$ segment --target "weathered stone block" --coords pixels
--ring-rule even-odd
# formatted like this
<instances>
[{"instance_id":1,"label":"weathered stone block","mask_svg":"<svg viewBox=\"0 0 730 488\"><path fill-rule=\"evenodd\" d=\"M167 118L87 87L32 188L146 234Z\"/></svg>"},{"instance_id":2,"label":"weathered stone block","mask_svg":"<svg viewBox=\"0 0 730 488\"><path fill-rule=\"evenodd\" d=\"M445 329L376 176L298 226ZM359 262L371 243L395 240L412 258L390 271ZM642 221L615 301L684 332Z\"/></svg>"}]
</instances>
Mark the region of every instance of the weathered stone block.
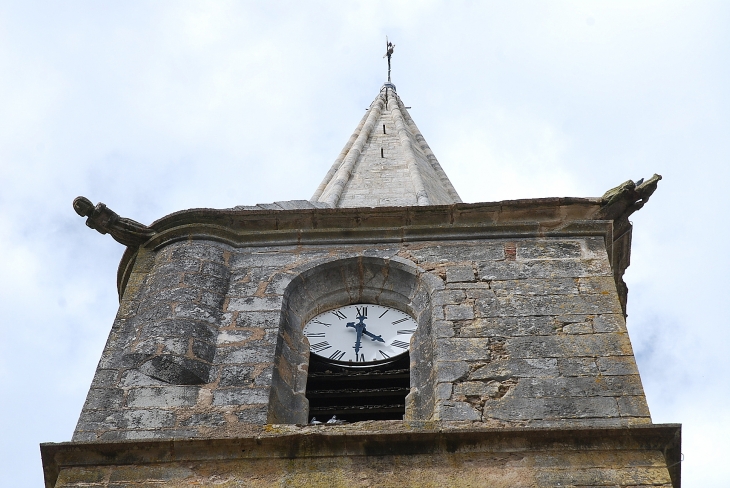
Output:
<instances>
[{"instance_id":1,"label":"weathered stone block","mask_svg":"<svg viewBox=\"0 0 730 488\"><path fill-rule=\"evenodd\" d=\"M563 278L549 279L534 279L506 280L502 281L496 280L490 283L491 288L497 296L524 295L573 295L579 293L578 284L576 278Z\"/></svg>"},{"instance_id":2,"label":"weathered stone block","mask_svg":"<svg viewBox=\"0 0 730 488\"><path fill-rule=\"evenodd\" d=\"M232 365L222 369L219 386L221 387L236 386L242 386L251 385L253 382L253 373L255 368L252 366L242 366Z\"/></svg>"},{"instance_id":3,"label":"weathered stone block","mask_svg":"<svg viewBox=\"0 0 730 488\"><path fill-rule=\"evenodd\" d=\"M135 408L160 408L187 407L195 405L200 388L191 386L168 386L164 387L145 387L133 388L129 390L127 400L127 406Z\"/></svg>"},{"instance_id":4,"label":"weathered stone block","mask_svg":"<svg viewBox=\"0 0 730 488\"><path fill-rule=\"evenodd\" d=\"M613 277L603 276L596 276L594 277L582 277L577 280L580 293L585 294L609 294L616 295L617 293L615 282Z\"/></svg>"},{"instance_id":5,"label":"weathered stone block","mask_svg":"<svg viewBox=\"0 0 730 488\"><path fill-rule=\"evenodd\" d=\"M226 405L240 405L263 404L268 403L269 396L267 391L263 389L245 388L232 388L230 389L218 389L213 391L213 405L221 406Z\"/></svg>"},{"instance_id":6,"label":"weathered stone block","mask_svg":"<svg viewBox=\"0 0 730 488\"><path fill-rule=\"evenodd\" d=\"M163 410L149 409L140 409L136 410L124 410L122 414L125 429L156 429L160 428L173 427L175 423L175 416L173 412Z\"/></svg>"},{"instance_id":7,"label":"weathered stone block","mask_svg":"<svg viewBox=\"0 0 730 488\"><path fill-rule=\"evenodd\" d=\"M458 266L446 266L446 280L448 283L465 282L472 282L476 280L475 274L472 265L460 265Z\"/></svg>"},{"instance_id":8,"label":"weathered stone block","mask_svg":"<svg viewBox=\"0 0 730 488\"><path fill-rule=\"evenodd\" d=\"M105 432L98 439L105 441L134 440L159 439L190 438L195 437L199 434L197 430L193 429L157 429L153 430L116 430ZM118 485L110 484L109 487L118 487Z\"/></svg>"},{"instance_id":9,"label":"weathered stone block","mask_svg":"<svg viewBox=\"0 0 730 488\"><path fill-rule=\"evenodd\" d=\"M61 487L74 486L102 486L101 483L106 479L106 470L104 470L92 467L92 468L75 467L70 469L65 469L60 472L55 485Z\"/></svg>"},{"instance_id":10,"label":"weathered stone block","mask_svg":"<svg viewBox=\"0 0 730 488\"><path fill-rule=\"evenodd\" d=\"M437 344L437 353L439 358L452 361L457 360L468 360L472 361L483 360L489 360L491 356L489 348L489 340L480 338L451 338L440 340Z\"/></svg>"},{"instance_id":11,"label":"weathered stone block","mask_svg":"<svg viewBox=\"0 0 730 488\"><path fill-rule=\"evenodd\" d=\"M638 371L635 360L633 356L615 357L617 356L611 356L607 357L598 357L596 361L598 368L602 374L607 376L614 375L631 375L638 374Z\"/></svg>"},{"instance_id":12,"label":"weathered stone block","mask_svg":"<svg viewBox=\"0 0 730 488\"><path fill-rule=\"evenodd\" d=\"M294 248L283 246L280 249L263 247L253 250L249 249L233 253L229 262L232 270L251 267L278 267L282 268L296 263L301 257L297 254L292 252ZM326 254L321 252L320 255Z\"/></svg>"},{"instance_id":13,"label":"weathered stone block","mask_svg":"<svg viewBox=\"0 0 730 488\"><path fill-rule=\"evenodd\" d=\"M255 329L239 329L237 330L223 330L218 333L216 341L218 345L225 345L244 342L247 341L253 337L260 337L261 334L255 332L262 332Z\"/></svg>"},{"instance_id":14,"label":"weathered stone block","mask_svg":"<svg viewBox=\"0 0 730 488\"><path fill-rule=\"evenodd\" d=\"M102 389L93 388L90 389L84 406L84 410L91 409L120 409L122 404L124 393L122 389L110 389L106 388Z\"/></svg>"},{"instance_id":15,"label":"weathered stone block","mask_svg":"<svg viewBox=\"0 0 730 488\"><path fill-rule=\"evenodd\" d=\"M219 364L258 363L266 363L273 362L275 347L269 344L252 344L241 346L218 347L215 362Z\"/></svg>"},{"instance_id":16,"label":"weathered stone block","mask_svg":"<svg viewBox=\"0 0 730 488\"><path fill-rule=\"evenodd\" d=\"M76 427L76 431L99 431L119 428L123 423L122 416L122 412L118 411L102 410L83 410L80 416Z\"/></svg>"},{"instance_id":17,"label":"weathered stone block","mask_svg":"<svg viewBox=\"0 0 730 488\"><path fill-rule=\"evenodd\" d=\"M100 369L96 371L96 372L94 377L92 381L91 388L110 388L116 386L118 374L119 374L118 370L108 370Z\"/></svg>"},{"instance_id":18,"label":"weathered stone block","mask_svg":"<svg viewBox=\"0 0 730 488\"><path fill-rule=\"evenodd\" d=\"M474 318L474 311L472 306L466 305L447 305L444 307L445 311L445 318L452 321L459 320L468 320Z\"/></svg>"},{"instance_id":19,"label":"weathered stone block","mask_svg":"<svg viewBox=\"0 0 730 488\"><path fill-rule=\"evenodd\" d=\"M555 323L553 317L547 316L529 316L527 317L493 317L476 319L466 324L462 325L460 332L460 337L478 337L511 336L550 335L554 334L555 330Z\"/></svg>"},{"instance_id":20,"label":"weathered stone block","mask_svg":"<svg viewBox=\"0 0 730 488\"><path fill-rule=\"evenodd\" d=\"M438 306L460 304L465 298L465 292L460 289L445 289L434 292L431 298L431 302L432 306Z\"/></svg>"},{"instance_id":21,"label":"weathered stone block","mask_svg":"<svg viewBox=\"0 0 730 488\"><path fill-rule=\"evenodd\" d=\"M547 240L532 239L528 241L521 241L517 243L517 259L556 259L577 258L581 258L581 246L580 242L572 241L562 241L553 239Z\"/></svg>"},{"instance_id":22,"label":"weathered stone block","mask_svg":"<svg viewBox=\"0 0 730 488\"><path fill-rule=\"evenodd\" d=\"M598 367L594 358L561 358L557 360L560 374L567 377L572 376L596 376L599 372Z\"/></svg>"},{"instance_id":23,"label":"weathered stone block","mask_svg":"<svg viewBox=\"0 0 730 488\"><path fill-rule=\"evenodd\" d=\"M214 342L214 338L216 333L210 323L188 319L179 318L149 323L144 325L147 335L159 337L187 337Z\"/></svg>"},{"instance_id":24,"label":"weathered stone block","mask_svg":"<svg viewBox=\"0 0 730 488\"><path fill-rule=\"evenodd\" d=\"M224 263L220 262L203 261L200 270L200 274L214 276L222 278L227 279L229 275L229 269Z\"/></svg>"},{"instance_id":25,"label":"weathered stone block","mask_svg":"<svg viewBox=\"0 0 730 488\"><path fill-rule=\"evenodd\" d=\"M470 404L465 402L460 402L448 401L440 404L437 411L439 420L446 421L478 421L482 418L481 413Z\"/></svg>"},{"instance_id":26,"label":"weathered stone block","mask_svg":"<svg viewBox=\"0 0 730 488\"><path fill-rule=\"evenodd\" d=\"M236 323L237 327L250 327L267 328L267 329L279 327L281 316L281 311L279 309L267 312L253 311L248 311L239 314Z\"/></svg>"},{"instance_id":27,"label":"weathered stone block","mask_svg":"<svg viewBox=\"0 0 730 488\"><path fill-rule=\"evenodd\" d=\"M544 315L621 313L620 304L617 297L604 295L545 295L527 296L513 295L502 297L496 297L496 300L480 299L475 300L475 311L477 317L535 316Z\"/></svg>"},{"instance_id":28,"label":"weathered stone block","mask_svg":"<svg viewBox=\"0 0 730 488\"><path fill-rule=\"evenodd\" d=\"M203 290L214 291L225 293L228 287L228 279L223 277L193 273L185 273L183 279L183 283L189 286Z\"/></svg>"},{"instance_id":29,"label":"weathered stone block","mask_svg":"<svg viewBox=\"0 0 730 488\"><path fill-rule=\"evenodd\" d=\"M143 373L136 369L129 369L123 373L119 384L126 387L143 386L164 386L167 384L161 380L151 377Z\"/></svg>"},{"instance_id":30,"label":"weathered stone block","mask_svg":"<svg viewBox=\"0 0 730 488\"><path fill-rule=\"evenodd\" d=\"M273 369L273 365L269 365L255 377L254 382L255 385L261 387L270 387L272 382Z\"/></svg>"},{"instance_id":31,"label":"weathered stone block","mask_svg":"<svg viewBox=\"0 0 730 488\"><path fill-rule=\"evenodd\" d=\"M434 334L436 338L447 338L455 336L454 326L453 322L447 321L436 321L433 325Z\"/></svg>"},{"instance_id":32,"label":"weathered stone block","mask_svg":"<svg viewBox=\"0 0 730 488\"><path fill-rule=\"evenodd\" d=\"M463 361L439 361L435 363L436 375L436 381L440 383L443 382L452 382L465 378L469 371L469 364Z\"/></svg>"},{"instance_id":33,"label":"weathered stone block","mask_svg":"<svg viewBox=\"0 0 730 488\"><path fill-rule=\"evenodd\" d=\"M437 400L447 400L451 398L453 386L451 383L438 383L435 390L436 395L435 396Z\"/></svg>"},{"instance_id":34,"label":"weathered stone block","mask_svg":"<svg viewBox=\"0 0 730 488\"><path fill-rule=\"evenodd\" d=\"M593 320L593 326L596 333L608 333L613 332L626 333L625 318L620 314L605 314L596 316Z\"/></svg>"},{"instance_id":35,"label":"weathered stone block","mask_svg":"<svg viewBox=\"0 0 730 488\"><path fill-rule=\"evenodd\" d=\"M215 262L224 262L224 258L223 253L230 248L225 245L208 241L190 241L192 242L177 243L169 244L174 248L170 258L173 263L181 259L189 258Z\"/></svg>"},{"instance_id":36,"label":"weathered stone block","mask_svg":"<svg viewBox=\"0 0 730 488\"><path fill-rule=\"evenodd\" d=\"M558 360L554 358L540 358L536 359L523 359L499 360L491 362L473 371L469 376L469 380L490 380L503 381L512 377L527 378L555 378L559 375L558 364Z\"/></svg>"},{"instance_id":37,"label":"weathered stone block","mask_svg":"<svg viewBox=\"0 0 730 488\"><path fill-rule=\"evenodd\" d=\"M593 334L587 335L540 336L535 338L525 337L508 338L505 345L508 354L513 358L548 358L552 357L559 358L609 355L614 356L631 355L631 348L627 338L613 334Z\"/></svg>"},{"instance_id":38,"label":"weathered stone block","mask_svg":"<svg viewBox=\"0 0 730 488\"><path fill-rule=\"evenodd\" d=\"M421 265L428 264L439 264L454 261L473 261L478 262L499 260L504 259L504 253L502 243L498 241L475 241L462 244L433 244L435 243L414 244L410 245L408 251L416 263Z\"/></svg>"},{"instance_id":39,"label":"weathered stone block","mask_svg":"<svg viewBox=\"0 0 730 488\"><path fill-rule=\"evenodd\" d=\"M282 299L279 297L267 297L263 298L255 297L247 297L245 298L235 298L230 300L228 304L227 311L253 312L264 311L279 311L281 308L281 303Z\"/></svg>"},{"instance_id":40,"label":"weathered stone block","mask_svg":"<svg viewBox=\"0 0 730 488\"><path fill-rule=\"evenodd\" d=\"M186 302L176 304L173 310L174 316L176 318L182 318L203 321L214 324L218 321L220 314L220 310L216 307L212 307Z\"/></svg>"},{"instance_id":41,"label":"weathered stone block","mask_svg":"<svg viewBox=\"0 0 730 488\"><path fill-rule=\"evenodd\" d=\"M576 397L609 396L615 397L623 395L643 395L643 389L637 375L631 376L597 377L582 376L551 378L525 378L514 388L513 395L517 397L533 398L548 397L560 397L565 398Z\"/></svg>"},{"instance_id":42,"label":"weathered stone block","mask_svg":"<svg viewBox=\"0 0 730 488\"><path fill-rule=\"evenodd\" d=\"M195 359L167 354L154 356L138 366L138 370L151 377L162 380L170 384L179 385L197 385L207 383L211 365L207 362Z\"/></svg>"},{"instance_id":43,"label":"weathered stone block","mask_svg":"<svg viewBox=\"0 0 730 488\"><path fill-rule=\"evenodd\" d=\"M484 280L508 280L532 278L548 278L602 276L612 276L610 266L607 259L581 259L556 261L546 260L520 261L497 261L479 264L479 279Z\"/></svg>"},{"instance_id":44,"label":"weathered stone block","mask_svg":"<svg viewBox=\"0 0 730 488\"><path fill-rule=\"evenodd\" d=\"M250 423L255 424L262 425L267 423L267 410L266 406L256 406L237 411L235 414L239 422L244 423Z\"/></svg>"},{"instance_id":45,"label":"weathered stone block","mask_svg":"<svg viewBox=\"0 0 730 488\"><path fill-rule=\"evenodd\" d=\"M576 323L570 323L563 325L562 329L561 329L564 334L590 334L594 332L592 326L592 322L580 322Z\"/></svg>"},{"instance_id":46,"label":"weathered stone block","mask_svg":"<svg viewBox=\"0 0 730 488\"><path fill-rule=\"evenodd\" d=\"M490 418L507 421L542 419L563 420L589 418L601 418L618 417L619 415L616 399L611 397L563 398L533 398L517 397L508 395L500 399L486 402L483 410L484 418Z\"/></svg>"},{"instance_id":47,"label":"weathered stone block","mask_svg":"<svg viewBox=\"0 0 730 488\"><path fill-rule=\"evenodd\" d=\"M642 395L630 396L623 396L618 399L618 405L621 416L628 417L650 417L650 412L646 400L642 390Z\"/></svg>"},{"instance_id":48,"label":"weathered stone block","mask_svg":"<svg viewBox=\"0 0 730 488\"><path fill-rule=\"evenodd\" d=\"M188 418L180 422L180 426L199 427L215 427L223 425L226 423L224 416L220 413L202 413L200 414L193 414Z\"/></svg>"},{"instance_id":49,"label":"weathered stone block","mask_svg":"<svg viewBox=\"0 0 730 488\"><path fill-rule=\"evenodd\" d=\"M454 387L453 393L455 397L463 396L468 397L495 397L499 392L500 383L496 381L467 381L456 384Z\"/></svg>"}]
</instances>

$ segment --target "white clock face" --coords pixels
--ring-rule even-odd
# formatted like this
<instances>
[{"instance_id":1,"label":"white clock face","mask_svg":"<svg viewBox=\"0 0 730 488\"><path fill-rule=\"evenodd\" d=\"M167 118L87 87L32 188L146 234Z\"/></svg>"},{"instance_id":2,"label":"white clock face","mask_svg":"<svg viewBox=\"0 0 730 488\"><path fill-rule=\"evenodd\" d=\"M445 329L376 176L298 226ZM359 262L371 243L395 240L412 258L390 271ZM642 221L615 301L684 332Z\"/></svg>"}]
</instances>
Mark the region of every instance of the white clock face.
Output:
<instances>
[{"instance_id":1,"label":"white clock face","mask_svg":"<svg viewBox=\"0 0 730 488\"><path fill-rule=\"evenodd\" d=\"M360 363L376 361L387 361L408 351L411 338L417 327L415 320L407 314L394 308L370 304L354 304L335 309L318 315L312 319L305 325L303 332L310 342L310 352L326 359L343 362Z\"/></svg>"}]
</instances>

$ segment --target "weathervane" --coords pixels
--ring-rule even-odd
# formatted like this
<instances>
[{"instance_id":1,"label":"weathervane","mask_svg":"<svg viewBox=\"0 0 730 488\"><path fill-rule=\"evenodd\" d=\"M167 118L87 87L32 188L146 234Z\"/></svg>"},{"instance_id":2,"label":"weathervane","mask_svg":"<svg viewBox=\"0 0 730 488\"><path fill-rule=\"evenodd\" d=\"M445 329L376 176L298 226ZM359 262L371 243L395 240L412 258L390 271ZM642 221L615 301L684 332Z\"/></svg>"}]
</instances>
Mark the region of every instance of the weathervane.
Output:
<instances>
[{"instance_id":1,"label":"weathervane","mask_svg":"<svg viewBox=\"0 0 730 488\"><path fill-rule=\"evenodd\" d=\"M387 57L388 61L388 83L392 82L391 81L391 57L393 53L395 45L392 43L388 41L388 37L386 35L386 53L383 57Z\"/></svg>"}]
</instances>

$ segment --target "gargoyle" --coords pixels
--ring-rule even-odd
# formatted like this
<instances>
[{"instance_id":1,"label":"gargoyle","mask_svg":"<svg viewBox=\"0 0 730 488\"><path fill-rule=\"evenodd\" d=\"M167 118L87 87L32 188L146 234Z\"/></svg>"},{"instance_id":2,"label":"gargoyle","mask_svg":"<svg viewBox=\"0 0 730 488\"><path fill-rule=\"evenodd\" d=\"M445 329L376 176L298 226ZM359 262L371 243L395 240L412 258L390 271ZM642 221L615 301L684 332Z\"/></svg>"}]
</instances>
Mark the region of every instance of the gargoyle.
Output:
<instances>
[{"instance_id":1,"label":"gargoyle","mask_svg":"<svg viewBox=\"0 0 730 488\"><path fill-rule=\"evenodd\" d=\"M628 219L628 217L636 211L642 208L657 188L658 181L662 179L661 175L655 174L645 182L643 179L635 183L630 180L606 192L602 198L602 206L599 212L599 218L610 220Z\"/></svg>"},{"instance_id":2,"label":"gargoyle","mask_svg":"<svg viewBox=\"0 0 730 488\"><path fill-rule=\"evenodd\" d=\"M79 216L87 217L86 225L91 228L96 230L102 234L109 234L118 242L129 247L138 247L154 235L157 232L145 225L130 219L121 217L102 203L98 203L95 207L89 199L79 195L73 202L73 208Z\"/></svg>"},{"instance_id":3,"label":"gargoyle","mask_svg":"<svg viewBox=\"0 0 730 488\"><path fill-rule=\"evenodd\" d=\"M661 175L655 174L646 181L642 179L635 183L630 180L606 192L601 199L601 207L593 218L601 220L613 220L613 236L611 261L622 310L626 315L626 308L628 289L623 279L624 273L630 263L632 226L629 217L635 212L643 207L657 188L658 181L662 179Z\"/></svg>"}]
</instances>

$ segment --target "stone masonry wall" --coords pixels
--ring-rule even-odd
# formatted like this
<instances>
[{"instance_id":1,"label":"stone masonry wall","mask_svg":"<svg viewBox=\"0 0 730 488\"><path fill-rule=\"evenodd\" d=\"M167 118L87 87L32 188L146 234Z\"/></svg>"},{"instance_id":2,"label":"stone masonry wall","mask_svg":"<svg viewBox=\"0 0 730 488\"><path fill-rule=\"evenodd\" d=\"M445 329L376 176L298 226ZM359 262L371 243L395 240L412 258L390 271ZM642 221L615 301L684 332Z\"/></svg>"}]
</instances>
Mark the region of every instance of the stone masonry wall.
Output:
<instances>
[{"instance_id":1,"label":"stone masonry wall","mask_svg":"<svg viewBox=\"0 0 730 488\"><path fill-rule=\"evenodd\" d=\"M563 425L587 422L593 425L619 425L650 422L649 413L602 239L535 239L515 241L446 244L436 247L425 244L413 244L401 253L445 280L447 286L434 297L437 356L437 419L481 421L490 425Z\"/></svg>"},{"instance_id":2,"label":"stone masonry wall","mask_svg":"<svg viewBox=\"0 0 730 488\"><path fill-rule=\"evenodd\" d=\"M465 420L491 425L620 425L651 422L649 416L602 237L426 242L379 245L344 245L235 248L212 241L184 241L171 244L156 252L141 250L75 432L74 441L156 438L236 436L267 422L275 351L282 321L283 292L291 281L305 270L330 261L361 256L400 260L422 273L432 274L441 284L431 295L433 362L416 377L430 376L436 386L431 419L407 411L408 420ZM169 367L170 361L150 362L155 357L166 357L183 370ZM185 367L195 372L193 376L181 374Z\"/></svg>"}]
</instances>

